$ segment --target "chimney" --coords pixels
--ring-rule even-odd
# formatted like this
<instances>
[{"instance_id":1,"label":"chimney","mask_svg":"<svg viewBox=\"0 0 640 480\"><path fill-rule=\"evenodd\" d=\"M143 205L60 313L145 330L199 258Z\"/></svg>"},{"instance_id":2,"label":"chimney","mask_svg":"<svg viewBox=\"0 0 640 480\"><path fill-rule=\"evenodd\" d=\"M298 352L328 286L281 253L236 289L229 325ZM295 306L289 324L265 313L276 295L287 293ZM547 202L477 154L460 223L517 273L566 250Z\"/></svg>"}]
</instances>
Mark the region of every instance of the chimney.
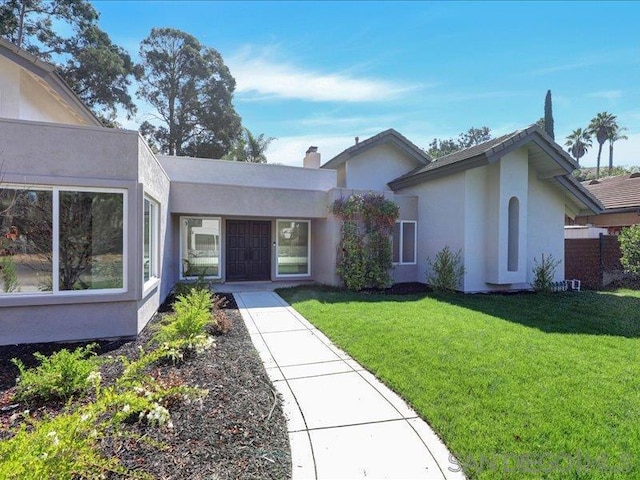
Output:
<instances>
[{"instance_id":1,"label":"chimney","mask_svg":"<svg viewBox=\"0 0 640 480\"><path fill-rule=\"evenodd\" d=\"M359 138L357 135L355 138L355 145L358 145L359 143Z\"/></svg>"},{"instance_id":2,"label":"chimney","mask_svg":"<svg viewBox=\"0 0 640 480\"><path fill-rule=\"evenodd\" d=\"M319 169L321 162L321 154L317 152L318 148L317 146L310 146L306 152L306 154L303 160L303 167L308 168Z\"/></svg>"}]
</instances>

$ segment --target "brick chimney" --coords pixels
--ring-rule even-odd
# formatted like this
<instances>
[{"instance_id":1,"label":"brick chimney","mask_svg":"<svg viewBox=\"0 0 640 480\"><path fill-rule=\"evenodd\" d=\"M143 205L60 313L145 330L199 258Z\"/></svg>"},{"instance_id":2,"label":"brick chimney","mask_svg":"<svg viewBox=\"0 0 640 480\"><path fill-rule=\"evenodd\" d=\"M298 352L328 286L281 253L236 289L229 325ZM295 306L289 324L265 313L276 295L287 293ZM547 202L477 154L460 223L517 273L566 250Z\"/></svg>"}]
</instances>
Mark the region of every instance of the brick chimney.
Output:
<instances>
[{"instance_id":1,"label":"brick chimney","mask_svg":"<svg viewBox=\"0 0 640 480\"><path fill-rule=\"evenodd\" d=\"M306 154L303 160L303 166L306 168L310 168L319 169L321 162L321 154L317 151L319 147L315 146L310 146L306 152Z\"/></svg>"}]
</instances>

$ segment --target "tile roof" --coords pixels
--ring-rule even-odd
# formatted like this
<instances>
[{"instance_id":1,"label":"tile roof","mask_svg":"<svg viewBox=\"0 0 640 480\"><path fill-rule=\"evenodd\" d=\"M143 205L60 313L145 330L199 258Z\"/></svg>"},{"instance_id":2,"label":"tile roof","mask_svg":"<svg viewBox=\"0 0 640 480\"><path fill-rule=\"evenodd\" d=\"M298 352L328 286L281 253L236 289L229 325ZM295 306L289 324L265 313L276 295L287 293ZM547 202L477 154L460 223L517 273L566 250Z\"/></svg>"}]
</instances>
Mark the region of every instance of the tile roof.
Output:
<instances>
[{"instance_id":1,"label":"tile roof","mask_svg":"<svg viewBox=\"0 0 640 480\"><path fill-rule=\"evenodd\" d=\"M596 180L582 182L582 185L603 204L606 210L628 208L636 208L640 207L640 174L636 173L634 174L628 174L612 177L603 178Z\"/></svg>"}]
</instances>

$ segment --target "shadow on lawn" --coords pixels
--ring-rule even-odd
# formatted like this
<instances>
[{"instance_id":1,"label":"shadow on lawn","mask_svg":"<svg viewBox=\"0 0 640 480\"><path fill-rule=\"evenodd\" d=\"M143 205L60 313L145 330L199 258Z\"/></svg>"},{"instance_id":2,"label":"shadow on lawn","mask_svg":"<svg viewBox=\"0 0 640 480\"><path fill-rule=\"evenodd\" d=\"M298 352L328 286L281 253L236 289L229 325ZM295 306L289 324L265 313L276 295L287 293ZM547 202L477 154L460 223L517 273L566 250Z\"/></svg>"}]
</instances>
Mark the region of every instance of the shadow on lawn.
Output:
<instances>
[{"instance_id":1,"label":"shadow on lawn","mask_svg":"<svg viewBox=\"0 0 640 480\"><path fill-rule=\"evenodd\" d=\"M543 294L525 293L509 295L464 294L432 295L432 297L449 304L479 312L549 333L557 333L616 336L631 338L640 338L640 297L623 296L608 292L583 291L551 294Z\"/></svg>"},{"instance_id":2,"label":"shadow on lawn","mask_svg":"<svg viewBox=\"0 0 640 480\"><path fill-rule=\"evenodd\" d=\"M548 294L538 294L529 292L514 294L460 294L426 293L418 295L389 295L369 293L354 293L330 287L298 288L282 289L282 296L294 302L315 299L323 303L340 303L352 301L365 302L396 302L401 303L419 301L426 297L451 305L481 313L549 333L557 333L618 336L629 338L640 338L640 297L617 295L611 292L599 292L589 291Z\"/></svg>"}]
</instances>

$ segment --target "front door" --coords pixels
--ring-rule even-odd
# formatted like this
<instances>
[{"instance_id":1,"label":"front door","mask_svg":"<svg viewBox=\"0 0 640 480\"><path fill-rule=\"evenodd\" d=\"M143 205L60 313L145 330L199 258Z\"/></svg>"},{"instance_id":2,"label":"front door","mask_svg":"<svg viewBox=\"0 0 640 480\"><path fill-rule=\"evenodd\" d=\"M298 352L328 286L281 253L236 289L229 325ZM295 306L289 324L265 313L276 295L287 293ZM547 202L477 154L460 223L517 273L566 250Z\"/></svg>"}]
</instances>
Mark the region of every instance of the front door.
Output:
<instances>
[{"instance_id":1,"label":"front door","mask_svg":"<svg viewBox=\"0 0 640 480\"><path fill-rule=\"evenodd\" d=\"M270 280L271 274L271 221L227 220L226 227L226 281L251 280L255 281L262 280Z\"/></svg>"}]
</instances>

